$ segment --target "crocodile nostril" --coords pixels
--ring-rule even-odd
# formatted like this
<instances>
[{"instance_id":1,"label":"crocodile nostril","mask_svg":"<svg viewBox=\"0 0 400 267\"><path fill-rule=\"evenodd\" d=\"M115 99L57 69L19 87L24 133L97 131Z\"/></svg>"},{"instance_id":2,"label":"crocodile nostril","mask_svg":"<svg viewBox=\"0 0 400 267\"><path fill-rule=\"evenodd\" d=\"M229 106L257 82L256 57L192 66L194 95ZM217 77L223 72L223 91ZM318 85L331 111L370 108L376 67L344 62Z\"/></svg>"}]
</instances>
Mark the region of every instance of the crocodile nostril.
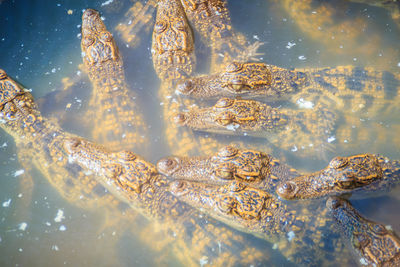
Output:
<instances>
[{"instance_id":1,"label":"crocodile nostril","mask_svg":"<svg viewBox=\"0 0 400 267\"><path fill-rule=\"evenodd\" d=\"M186 80L183 82L178 84L176 90L177 93L179 94L183 94L185 95L190 94L191 91L193 87L193 84L191 80Z\"/></svg>"},{"instance_id":2,"label":"crocodile nostril","mask_svg":"<svg viewBox=\"0 0 400 267\"><path fill-rule=\"evenodd\" d=\"M97 13L95 10L91 9L86 9L84 12L84 16L87 17L94 15L98 14Z\"/></svg>"},{"instance_id":3,"label":"crocodile nostril","mask_svg":"<svg viewBox=\"0 0 400 267\"><path fill-rule=\"evenodd\" d=\"M174 122L180 125L184 125L184 122L185 124L187 118L184 113L180 113L176 114L174 118Z\"/></svg>"},{"instance_id":4,"label":"crocodile nostril","mask_svg":"<svg viewBox=\"0 0 400 267\"><path fill-rule=\"evenodd\" d=\"M67 152L68 153L73 153L75 151L79 144L81 144L81 140L77 138L68 138L64 141L64 145L63 143L64 148Z\"/></svg>"},{"instance_id":5,"label":"crocodile nostril","mask_svg":"<svg viewBox=\"0 0 400 267\"><path fill-rule=\"evenodd\" d=\"M332 197L328 198L328 199L326 203L326 207L331 210L337 209L340 205L340 200L337 198Z\"/></svg>"},{"instance_id":6,"label":"crocodile nostril","mask_svg":"<svg viewBox=\"0 0 400 267\"><path fill-rule=\"evenodd\" d=\"M277 188L277 194L283 198L288 199L294 198L295 196L296 188L297 188L295 184L291 182L286 182Z\"/></svg>"},{"instance_id":7,"label":"crocodile nostril","mask_svg":"<svg viewBox=\"0 0 400 267\"><path fill-rule=\"evenodd\" d=\"M165 175L172 175L175 171L177 168L179 164L178 159L169 157L169 158L160 159L157 163L157 168L159 172Z\"/></svg>"}]
</instances>

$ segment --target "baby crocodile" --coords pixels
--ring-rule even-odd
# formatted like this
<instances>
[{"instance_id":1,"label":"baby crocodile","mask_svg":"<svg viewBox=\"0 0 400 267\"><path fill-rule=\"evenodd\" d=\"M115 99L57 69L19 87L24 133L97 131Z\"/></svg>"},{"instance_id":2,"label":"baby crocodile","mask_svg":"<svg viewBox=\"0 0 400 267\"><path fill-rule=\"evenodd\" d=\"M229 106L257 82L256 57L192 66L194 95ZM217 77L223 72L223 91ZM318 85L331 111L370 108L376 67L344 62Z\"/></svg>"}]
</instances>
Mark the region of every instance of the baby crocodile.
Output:
<instances>
[{"instance_id":1,"label":"baby crocodile","mask_svg":"<svg viewBox=\"0 0 400 267\"><path fill-rule=\"evenodd\" d=\"M279 196L285 199L298 199L317 198L332 195L336 195L361 190L365 191L386 190L394 186L400 179L400 161L396 160L391 160L383 156L370 154L363 154L349 157L337 157L331 160L328 166L322 170L311 175L301 176L295 178L284 182L278 185L276 191Z\"/></svg>"},{"instance_id":2,"label":"baby crocodile","mask_svg":"<svg viewBox=\"0 0 400 267\"><path fill-rule=\"evenodd\" d=\"M330 138L336 135L336 124L337 116L325 108L317 106L313 109L298 109L279 107L281 108L275 108L261 102L253 100L221 98L214 106L203 108L192 107L189 111L178 113L175 117L175 122L181 126L186 126L194 130L221 134L259 137L267 139L274 146L287 151L292 150L294 147L303 148L302 153L303 156L318 152L322 155L327 151L332 151L334 146L331 142Z\"/></svg>"},{"instance_id":3,"label":"baby crocodile","mask_svg":"<svg viewBox=\"0 0 400 267\"><path fill-rule=\"evenodd\" d=\"M392 100L400 95L400 75L384 71L380 72L368 67L364 68L351 66L339 66L335 68L286 69L276 66L263 63L248 63L232 62L226 66L224 71L209 75L201 75L197 77L191 77L179 83L176 90L177 93L198 98L214 98L224 96L233 96L262 97L268 101L290 97L294 94L306 97L308 101L309 96L317 95L321 93L331 96L336 96L342 99L336 106L340 107L344 104L345 100L355 98L353 101L358 101L353 105L352 110L356 110L368 107L367 99L371 98L379 104ZM355 104L362 105L364 100L364 106L358 106Z\"/></svg>"},{"instance_id":4,"label":"baby crocodile","mask_svg":"<svg viewBox=\"0 0 400 267\"><path fill-rule=\"evenodd\" d=\"M94 88L88 105L90 122L94 123L92 130L92 137L97 141L107 145L111 148L117 150L124 148L129 148L143 151L146 143L145 139L147 136L145 124L142 116L137 104L136 96L130 89L125 80L122 58L112 35L106 28L98 12L92 9L86 9L82 17L82 38L81 45L84 64Z\"/></svg>"},{"instance_id":5,"label":"baby crocodile","mask_svg":"<svg viewBox=\"0 0 400 267\"><path fill-rule=\"evenodd\" d=\"M173 234L175 238L175 243L180 249L176 252L186 265L194 265L206 255L207 262L212 265L242 265L254 264L265 259L263 254L240 234L233 231L229 228L218 224L210 218L201 214L186 204L180 201L169 192L170 182L167 177L157 172L155 166L133 153L128 151L112 152L99 145L92 143L81 138L64 138L64 147L71 161L76 163L86 170L94 172L97 176L99 182L119 198L124 201L147 218L159 222L162 229ZM249 258L249 253L254 253Z\"/></svg>"},{"instance_id":6,"label":"baby crocodile","mask_svg":"<svg viewBox=\"0 0 400 267\"><path fill-rule=\"evenodd\" d=\"M400 266L400 240L396 234L383 225L371 221L366 219L358 212L352 206L348 201L338 198L329 198L327 202L327 206L331 211L335 220L339 226L339 230L347 240L348 239L353 250L355 250L360 257L360 262L362 265L375 266L384 266L391 267Z\"/></svg>"}]
</instances>

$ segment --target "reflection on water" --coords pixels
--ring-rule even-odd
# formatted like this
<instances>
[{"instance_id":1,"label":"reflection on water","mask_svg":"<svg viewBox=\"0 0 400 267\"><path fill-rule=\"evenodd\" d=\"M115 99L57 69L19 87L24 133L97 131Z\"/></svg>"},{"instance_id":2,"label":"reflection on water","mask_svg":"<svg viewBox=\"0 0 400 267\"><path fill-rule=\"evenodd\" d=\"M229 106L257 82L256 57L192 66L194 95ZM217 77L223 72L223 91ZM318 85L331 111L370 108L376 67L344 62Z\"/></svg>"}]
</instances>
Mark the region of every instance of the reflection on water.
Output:
<instances>
[{"instance_id":1,"label":"reflection on water","mask_svg":"<svg viewBox=\"0 0 400 267\"><path fill-rule=\"evenodd\" d=\"M153 68L150 54L151 34L142 33L139 44L133 48L122 40L114 29L120 22L129 23L129 19L124 17L126 10L132 5L132 1L48 1L44 3L6 0L0 3L0 67L25 86L33 89L32 93L41 105L44 115L65 119L63 126L66 130L82 135L87 135L75 121L83 113L89 97L91 85L78 66L82 61L80 53L80 29L82 10L88 7L98 9L102 14L109 30L113 31L123 56L128 82L146 105L145 117L150 128L153 151L134 151L140 154L151 154L149 160L153 162L169 153L160 134L164 126L157 94L159 83ZM5 265L109 265L142 265L177 264L171 256L165 258L165 253L157 253L156 245L136 241L142 237L129 227L129 208L121 212L121 220L108 227L110 219L100 205L94 210L81 209L65 201L40 173L33 171L34 187L28 188L20 184L25 173L18 161L17 152L13 141L5 132L0 131L0 256L0 264ZM392 20L390 12L386 9L345 1L335 1L335 5L328 1L315 1L310 5L304 4L312 1L252 1L250 6L248 1L228 0L234 26L251 40L262 42L263 61L286 68L300 68L345 65L369 66L396 73L400 71L400 30ZM328 157L358 153L380 153L399 160L399 109L386 116L378 116L371 119L363 113L364 122L357 122L357 126L362 128L361 135L367 138L358 147L342 145L341 150L330 153ZM400 232L397 191L378 198L354 201L354 206L370 219L391 225L395 231ZM241 138L250 147L257 147L273 153L278 158L285 158L292 166L302 170L313 170L324 167L329 160L313 160L301 157L301 150L283 153L276 148L272 149L264 141ZM248 237L271 254L274 265L289 265L270 244ZM206 71L209 50L204 44L196 43L198 59L207 58L198 64L198 72ZM51 92L62 89L67 81L73 81L72 89L61 97ZM27 204L25 197L33 189L32 201ZM225 143L239 139L229 138L220 141ZM164 247L157 243L160 251ZM376 135L367 135L372 131Z\"/></svg>"}]
</instances>

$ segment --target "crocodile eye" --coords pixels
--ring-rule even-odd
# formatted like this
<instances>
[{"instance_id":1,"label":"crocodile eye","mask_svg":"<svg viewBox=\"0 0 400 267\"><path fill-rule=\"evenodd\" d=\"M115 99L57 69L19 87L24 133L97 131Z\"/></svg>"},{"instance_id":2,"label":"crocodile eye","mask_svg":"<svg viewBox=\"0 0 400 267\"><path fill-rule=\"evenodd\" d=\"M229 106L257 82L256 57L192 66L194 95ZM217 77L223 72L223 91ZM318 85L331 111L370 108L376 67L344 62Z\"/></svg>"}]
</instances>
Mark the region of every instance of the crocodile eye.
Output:
<instances>
[{"instance_id":1,"label":"crocodile eye","mask_svg":"<svg viewBox=\"0 0 400 267\"><path fill-rule=\"evenodd\" d=\"M232 83L230 86L234 91L239 92L243 90L243 89L247 87L243 84L241 83Z\"/></svg>"},{"instance_id":2,"label":"crocodile eye","mask_svg":"<svg viewBox=\"0 0 400 267\"><path fill-rule=\"evenodd\" d=\"M242 69L243 65L243 64L237 62L233 62L229 64L226 67L226 72L231 73L236 72Z\"/></svg>"},{"instance_id":3,"label":"crocodile eye","mask_svg":"<svg viewBox=\"0 0 400 267\"><path fill-rule=\"evenodd\" d=\"M233 119L231 115L229 114L223 114L217 118L216 121L219 124L223 126L226 126L232 123L233 121Z\"/></svg>"},{"instance_id":4,"label":"crocodile eye","mask_svg":"<svg viewBox=\"0 0 400 267\"><path fill-rule=\"evenodd\" d=\"M355 248L360 249L362 249L366 247L370 242L370 240L368 236L362 233L354 233L353 236L352 242Z\"/></svg>"},{"instance_id":5,"label":"crocodile eye","mask_svg":"<svg viewBox=\"0 0 400 267\"><path fill-rule=\"evenodd\" d=\"M232 171L231 171L227 169L219 169L215 171L215 176L221 179L226 180L231 180L233 179L233 175Z\"/></svg>"},{"instance_id":6,"label":"crocodile eye","mask_svg":"<svg viewBox=\"0 0 400 267\"><path fill-rule=\"evenodd\" d=\"M128 151L122 151L115 153L115 157L119 160L122 161L134 161L136 159L136 155L132 152Z\"/></svg>"},{"instance_id":7,"label":"crocodile eye","mask_svg":"<svg viewBox=\"0 0 400 267\"><path fill-rule=\"evenodd\" d=\"M185 24L182 20L178 19L180 20L176 20L174 24L174 28L180 31L184 31L185 29Z\"/></svg>"},{"instance_id":8,"label":"crocodile eye","mask_svg":"<svg viewBox=\"0 0 400 267\"><path fill-rule=\"evenodd\" d=\"M215 105L215 107L220 108L225 108L230 106L233 105L234 101L233 99L225 98L221 98L220 101L219 99Z\"/></svg>"},{"instance_id":9,"label":"crocodile eye","mask_svg":"<svg viewBox=\"0 0 400 267\"><path fill-rule=\"evenodd\" d=\"M333 158L329 164L330 167L336 169L342 168L343 167L347 165L348 164L348 160L347 162L346 158L340 157L335 157L334 160Z\"/></svg>"},{"instance_id":10,"label":"crocodile eye","mask_svg":"<svg viewBox=\"0 0 400 267\"><path fill-rule=\"evenodd\" d=\"M354 189L355 187L355 179L352 177L346 177L346 179L345 180L341 180L337 181L337 184L339 188L344 189Z\"/></svg>"},{"instance_id":11,"label":"crocodile eye","mask_svg":"<svg viewBox=\"0 0 400 267\"><path fill-rule=\"evenodd\" d=\"M221 148L218 152L218 156L223 157L229 157L227 158L235 156L238 152L238 149L236 147L232 146L228 146Z\"/></svg>"},{"instance_id":12,"label":"crocodile eye","mask_svg":"<svg viewBox=\"0 0 400 267\"><path fill-rule=\"evenodd\" d=\"M89 47L91 45L95 42L95 38L94 38L90 36L87 36L83 38L82 42L85 47Z\"/></svg>"},{"instance_id":13,"label":"crocodile eye","mask_svg":"<svg viewBox=\"0 0 400 267\"><path fill-rule=\"evenodd\" d=\"M5 71L1 69L0 70L0 80L7 78L7 75Z\"/></svg>"},{"instance_id":14,"label":"crocodile eye","mask_svg":"<svg viewBox=\"0 0 400 267\"><path fill-rule=\"evenodd\" d=\"M154 30L157 33L161 33L165 31L167 27L167 23L165 21L161 21L161 22L156 23Z\"/></svg>"},{"instance_id":15,"label":"crocodile eye","mask_svg":"<svg viewBox=\"0 0 400 267\"><path fill-rule=\"evenodd\" d=\"M121 165L119 164L109 164L111 165L106 165L103 169L104 174L109 178L113 179L121 175L123 171L122 169L123 169Z\"/></svg>"},{"instance_id":16,"label":"crocodile eye","mask_svg":"<svg viewBox=\"0 0 400 267\"><path fill-rule=\"evenodd\" d=\"M105 31L101 33L100 34L100 39L104 41L105 42L110 42L112 39L112 34L110 32L106 31Z\"/></svg>"}]
</instances>

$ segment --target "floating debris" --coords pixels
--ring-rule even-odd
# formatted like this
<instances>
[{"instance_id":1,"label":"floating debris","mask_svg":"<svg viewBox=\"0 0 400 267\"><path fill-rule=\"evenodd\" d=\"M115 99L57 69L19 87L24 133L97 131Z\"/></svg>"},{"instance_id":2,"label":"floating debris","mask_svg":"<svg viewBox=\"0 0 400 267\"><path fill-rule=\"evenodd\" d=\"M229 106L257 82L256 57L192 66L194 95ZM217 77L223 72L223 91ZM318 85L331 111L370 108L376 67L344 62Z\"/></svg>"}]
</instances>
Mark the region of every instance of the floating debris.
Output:
<instances>
[{"instance_id":1,"label":"floating debris","mask_svg":"<svg viewBox=\"0 0 400 267\"><path fill-rule=\"evenodd\" d=\"M54 219L55 222L60 222L64 219L65 219L63 210L59 209L58 209L56 217Z\"/></svg>"},{"instance_id":2,"label":"floating debris","mask_svg":"<svg viewBox=\"0 0 400 267\"><path fill-rule=\"evenodd\" d=\"M24 169L20 169L20 170L15 171L14 176L15 177L22 175L24 173Z\"/></svg>"},{"instance_id":3,"label":"floating debris","mask_svg":"<svg viewBox=\"0 0 400 267\"><path fill-rule=\"evenodd\" d=\"M18 229L22 231L25 231L28 225L26 222L22 222L21 224L20 222Z\"/></svg>"},{"instance_id":4,"label":"floating debris","mask_svg":"<svg viewBox=\"0 0 400 267\"><path fill-rule=\"evenodd\" d=\"M9 199L1 204L3 205L1 206L5 207L9 207L11 202L11 199Z\"/></svg>"}]
</instances>

